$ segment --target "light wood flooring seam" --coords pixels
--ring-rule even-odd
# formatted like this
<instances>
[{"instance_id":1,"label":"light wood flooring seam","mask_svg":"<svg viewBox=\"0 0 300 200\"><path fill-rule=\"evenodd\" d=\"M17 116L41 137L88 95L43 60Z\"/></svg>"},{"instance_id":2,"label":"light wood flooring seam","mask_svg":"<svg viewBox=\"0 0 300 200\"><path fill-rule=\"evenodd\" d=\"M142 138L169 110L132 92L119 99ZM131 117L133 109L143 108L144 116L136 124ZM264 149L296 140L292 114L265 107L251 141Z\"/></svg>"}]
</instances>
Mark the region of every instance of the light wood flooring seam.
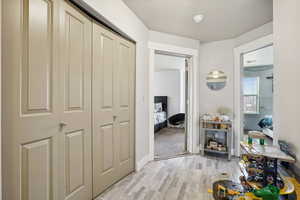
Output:
<instances>
[{"instance_id":1,"label":"light wood flooring seam","mask_svg":"<svg viewBox=\"0 0 300 200\"><path fill-rule=\"evenodd\" d=\"M223 159L209 158L197 155L180 157L167 160L155 161L148 164L139 172L131 174L113 186L107 191L97 198L96 200L212 200L211 194L207 192L211 187L213 181L219 178L222 173L227 173L231 179L238 181L240 174L237 162L237 160L229 161Z\"/></svg>"}]
</instances>

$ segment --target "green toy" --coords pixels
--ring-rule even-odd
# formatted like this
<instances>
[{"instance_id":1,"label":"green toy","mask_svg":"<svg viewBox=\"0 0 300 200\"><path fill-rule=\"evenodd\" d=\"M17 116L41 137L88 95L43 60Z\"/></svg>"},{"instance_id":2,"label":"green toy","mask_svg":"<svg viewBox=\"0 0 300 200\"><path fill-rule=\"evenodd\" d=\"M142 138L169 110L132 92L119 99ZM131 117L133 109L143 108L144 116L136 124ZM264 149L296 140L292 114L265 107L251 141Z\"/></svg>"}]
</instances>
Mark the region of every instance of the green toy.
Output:
<instances>
[{"instance_id":1,"label":"green toy","mask_svg":"<svg viewBox=\"0 0 300 200\"><path fill-rule=\"evenodd\" d=\"M275 186L270 184L265 187L259 190L255 190L253 191L254 195L263 199L264 200L279 200L280 190Z\"/></svg>"},{"instance_id":2,"label":"green toy","mask_svg":"<svg viewBox=\"0 0 300 200\"><path fill-rule=\"evenodd\" d=\"M252 137L248 137L248 144L251 145L253 144L253 141Z\"/></svg>"}]
</instances>

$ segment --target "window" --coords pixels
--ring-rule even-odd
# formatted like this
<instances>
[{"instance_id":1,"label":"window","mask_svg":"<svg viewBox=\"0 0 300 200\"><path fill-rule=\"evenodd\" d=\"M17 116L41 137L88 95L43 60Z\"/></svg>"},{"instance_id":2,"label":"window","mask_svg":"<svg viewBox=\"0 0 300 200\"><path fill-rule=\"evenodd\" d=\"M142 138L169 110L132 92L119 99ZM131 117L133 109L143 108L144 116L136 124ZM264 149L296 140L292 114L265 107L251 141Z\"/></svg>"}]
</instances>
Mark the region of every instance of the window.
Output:
<instances>
[{"instance_id":1,"label":"window","mask_svg":"<svg viewBox=\"0 0 300 200\"><path fill-rule=\"evenodd\" d=\"M258 114L259 112L259 77L245 77L243 81L243 87L244 109L244 113L249 114Z\"/></svg>"}]
</instances>

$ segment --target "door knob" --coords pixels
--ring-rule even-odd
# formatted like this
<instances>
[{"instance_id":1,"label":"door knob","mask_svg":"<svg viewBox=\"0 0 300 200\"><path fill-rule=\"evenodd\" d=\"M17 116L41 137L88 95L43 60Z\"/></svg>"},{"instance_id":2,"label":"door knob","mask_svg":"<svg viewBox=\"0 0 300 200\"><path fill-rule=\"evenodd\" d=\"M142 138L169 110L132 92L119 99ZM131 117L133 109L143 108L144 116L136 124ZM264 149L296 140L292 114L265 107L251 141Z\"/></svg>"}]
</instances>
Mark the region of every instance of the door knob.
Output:
<instances>
[{"instance_id":1,"label":"door knob","mask_svg":"<svg viewBox=\"0 0 300 200\"><path fill-rule=\"evenodd\" d=\"M115 114L113 117L114 122L116 120L117 116Z\"/></svg>"},{"instance_id":2,"label":"door knob","mask_svg":"<svg viewBox=\"0 0 300 200\"><path fill-rule=\"evenodd\" d=\"M66 126L68 125L64 122L60 122L59 125L61 129L65 127Z\"/></svg>"}]
</instances>

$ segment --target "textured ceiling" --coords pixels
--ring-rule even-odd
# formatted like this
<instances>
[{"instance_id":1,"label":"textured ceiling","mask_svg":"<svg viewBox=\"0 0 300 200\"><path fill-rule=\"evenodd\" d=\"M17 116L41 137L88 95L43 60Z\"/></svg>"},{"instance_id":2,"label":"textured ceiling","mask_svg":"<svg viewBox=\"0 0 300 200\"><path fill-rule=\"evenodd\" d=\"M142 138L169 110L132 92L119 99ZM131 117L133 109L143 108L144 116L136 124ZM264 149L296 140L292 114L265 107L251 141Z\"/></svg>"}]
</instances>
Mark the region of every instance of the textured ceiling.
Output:
<instances>
[{"instance_id":1,"label":"textured ceiling","mask_svg":"<svg viewBox=\"0 0 300 200\"><path fill-rule=\"evenodd\" d=\"M200 40L206 42L227 39L235 37L269 22L272 21L273 15L273 0L123 0L128 6L145 24L149 29L162 32L188 37ZM197 14L204 14L205 16L204 20L199 24L194 23L192 17Z\"/></svg>"}]
</instances>

